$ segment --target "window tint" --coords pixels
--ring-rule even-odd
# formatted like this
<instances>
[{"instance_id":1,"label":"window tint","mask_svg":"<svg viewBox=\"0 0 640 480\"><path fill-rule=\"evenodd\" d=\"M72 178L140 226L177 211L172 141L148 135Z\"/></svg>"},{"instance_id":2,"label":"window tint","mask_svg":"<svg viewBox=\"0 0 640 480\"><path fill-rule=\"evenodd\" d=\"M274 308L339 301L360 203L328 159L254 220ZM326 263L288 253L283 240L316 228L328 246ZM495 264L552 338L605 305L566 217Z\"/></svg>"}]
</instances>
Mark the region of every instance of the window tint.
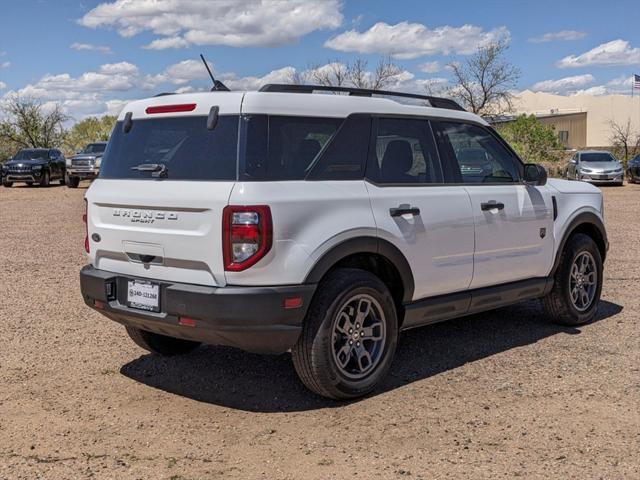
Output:
<instances>
[{"instance_id":1,"label":"window tint","mask_svg":"<svg viewBox=\"0 0 640 480\"><path fill-rule=\"evenodd\" d=\"M134 119L130 133L123 133L122 122L117 123L103 157L100 173L100 178L143 179L153 179L151 172L136 171L131 168L143 164L164 164L167 169L166 180L236 180L238 116L220 116L217 127L212 131L207 129L206 122L207 118L203 116L179 117L160 119Z\"/></svg>"},{"instance_id":2,"label":"window tint","mask_svg":"<svg viewBox=\"0 0 640 480\"><path fill-rule=\"evenodd\" d=\"M308 179L313 180L355 180L364 178L364 173L369 145L371 126L371 116L355 114L350 116L344 121L335 135L312 167Z\"/></svg>"},{"instance_id":3,"label":"window tint","mask_svg":"<svg viewBox=\"0 0 640 480\"><path fill-rule=\"evenodd\" d=\"M370 160L367 176L377 183L435 183L440 181L441 175L435 155L429 124L427 120L379 118L375 141L375 150L369 154Z\"/></svg>"},{"instance_id":4,"label":"window tint","mask_svg":"<svg viewBox=\"0 0 640 480\"><path fill-rule=\"evenodd\" d=\"M242 121L242 128L241 157L244 163L242 170L246 180L303 180L310 171L321 151L336 132L343 119L329 118L253 115L244 115Z\"/></svg>"},{"instance_id":5,"label":"window tint","mask_svg":"<svg viewBox=\"0 0 640 480\"><path fill-rule=\"evenodd\" d=\"M434 122L433 126L441 156L451 166L454 177L465 183L511 183L518 182L520 178L520 161L487 130L479 126L459 123L439 122Z\"/></svg>"}]
</instances>

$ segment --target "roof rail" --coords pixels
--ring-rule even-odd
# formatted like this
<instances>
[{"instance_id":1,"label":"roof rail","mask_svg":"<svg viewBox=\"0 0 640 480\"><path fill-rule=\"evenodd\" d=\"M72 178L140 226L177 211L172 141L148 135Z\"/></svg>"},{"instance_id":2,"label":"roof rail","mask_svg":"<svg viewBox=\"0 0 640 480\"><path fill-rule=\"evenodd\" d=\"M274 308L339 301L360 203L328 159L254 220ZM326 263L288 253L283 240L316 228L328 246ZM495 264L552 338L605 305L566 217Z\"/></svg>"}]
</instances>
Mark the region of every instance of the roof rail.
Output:
<instances>
[{"instance_id":1,"label":"roof rail","mask_svg":"<svg viewBox=\"0 0 640 480\"><path fill-rule=\"evenodd\" d=\"M363 96L370 97L374 95L391 96L427 100L431 107L454 110L465 111L456 101L446 98L414 94L410 93L368 89L337 86L309 85L283 84L266 84L259 89L260 92L295 93L312 93L316 91L341 92L347 93L354 96Z\"/></svg>"}]
</instances>

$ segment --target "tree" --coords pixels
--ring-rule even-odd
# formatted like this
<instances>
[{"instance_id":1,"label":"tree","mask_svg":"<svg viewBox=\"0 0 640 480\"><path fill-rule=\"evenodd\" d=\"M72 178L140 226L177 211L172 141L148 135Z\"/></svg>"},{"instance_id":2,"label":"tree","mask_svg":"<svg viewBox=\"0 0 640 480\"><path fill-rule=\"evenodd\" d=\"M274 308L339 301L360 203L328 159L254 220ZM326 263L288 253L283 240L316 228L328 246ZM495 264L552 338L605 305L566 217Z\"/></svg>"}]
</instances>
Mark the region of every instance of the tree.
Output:
<instances>
[{"instance_id":1,"label":"tree","mask_svg":"<svg viewBox=\"0 0 640 480\"><path fill-rule=\"evenodd\" d=\"M547 161L556 161L554 151L561 150L562 146L558 139L554 128L541 122L533 115L525 115L523 114L515 119L498 127L499 131L504 138L526 163L539 163Z\"/></svg>"},{"instance_id":2,"label":"tree","mask_svg":"<svg viewBox=\"0 0 640 480\"><path fill-rule=\"evenodd\" d=\"M512 91L515 87L520 76L520 70L505 59L504 54L508 47L504 39L479 47L475 54L462 63L454 62L449 64L455 80L454 86L448 90L448 95L458 100L470 111L479 115L495 115L511 110L513 96Z\"/></svg>"},{"instance_id":3,"label":"tree","mask_svg":"<svg viewBox=\"0 0 640 480\"><path fill-rule=\"evenodd\" d=\"M0 123L0 143L8 145L14 149L25 148L52 148L60 145L64 132L63 123L69 119L58 104L46 107L33 99L24 99L15 94L4 101L1 108L3 113L3 119Z\"/></svg>"},{"instance_id":4,"label":"tree","mask_svg":"<svg viewBox=\"0 0 640 480\"><path fill-rule=\"evenodd\" d=\"M75 124L71 129L66 132L64 142L65 147L68 152L74 152L80 149L89 143L97 141L107 141L116 122L117 117L108 115L101 117L89 117Z\"/></svg>"},{"instance_id":5,"label":"tree","mask_svg":"<svg viewBox=\"0 0 640 480\"><path fill-rule=\"evenodd\" d=\"M622 158L626 162L640 152L640 132L636 131L634 133L632 126L631 119L627 119L626 123L622 124L612 120L609 122L610 130L610 135L609 140L611 145Z\"/></svg>"},{"instance_id":6,"label":"tree","mask_svg":"<svg viewBox=\"0 0 640 480\"><path fill-rule=\"evenodd\" d=\"M310 83L325 86L348 86L365 89L382 90L389 86L403 71L393 62L387 57L379 60L374 71L367 71L368 62L360 57L351 62L343 63L336 60L330 61L324 65L314 64L305 72L293 74L290 79L291 83L298 84Z\"/></svg>"}]
</instances>

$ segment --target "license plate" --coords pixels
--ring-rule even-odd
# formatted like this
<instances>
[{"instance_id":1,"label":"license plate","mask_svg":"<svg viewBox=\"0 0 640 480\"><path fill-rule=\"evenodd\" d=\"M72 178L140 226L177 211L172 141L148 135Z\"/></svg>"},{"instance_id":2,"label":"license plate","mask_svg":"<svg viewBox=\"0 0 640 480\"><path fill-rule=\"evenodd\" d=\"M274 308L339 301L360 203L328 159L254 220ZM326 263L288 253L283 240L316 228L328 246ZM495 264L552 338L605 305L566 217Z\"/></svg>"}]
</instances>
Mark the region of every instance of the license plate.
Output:
<instances>
[{"instance_id":1,"label":"license plate","mask_svg":"<svg viewBox=\"0 0 640 480\"><path fill-rule=\"evenodd\" d=\"M595 176L596 179L601 180L605 180L609 179L609 176L607 175L599 175Z\"/></svg>"},{"instance_id":2,"label":"license plate","mask_svg":"<svg viewBox=\"0 0 640 480\"><path fill-rule=\"evenodd\" d=\"M127 305L132 308L155 312L159 312L160 308L160 304L159 300L160 296L160 289L158 284L134 280L128 280L127 301Z\"/></svg>"}]
</instances>

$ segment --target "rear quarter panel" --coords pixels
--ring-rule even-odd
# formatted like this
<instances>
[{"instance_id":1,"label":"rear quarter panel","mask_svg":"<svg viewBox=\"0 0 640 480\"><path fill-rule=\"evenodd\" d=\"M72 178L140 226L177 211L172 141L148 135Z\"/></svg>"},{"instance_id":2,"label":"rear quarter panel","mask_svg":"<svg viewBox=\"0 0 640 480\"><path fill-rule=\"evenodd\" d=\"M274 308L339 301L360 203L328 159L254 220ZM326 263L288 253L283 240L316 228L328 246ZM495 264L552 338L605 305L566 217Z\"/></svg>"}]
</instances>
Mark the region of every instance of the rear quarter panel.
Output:
<instances>
[{"instance_id":1,"label":"rear quarter panel","mask_svg":"<svg viewBox=\"0 0 640 480\"><path fill-rule=\"evenodd\" d=\"M231 193L229 205L268 205L271 210L273 225L273 245L268 254L255 265L242 272L225 272L228 285L282 285L302 283L317 261L334 246L348 239L361 236L376 237L376 228L367 191L363 180L353 181L321 181L238 182Z\"/></svg>"}]
</instances>

